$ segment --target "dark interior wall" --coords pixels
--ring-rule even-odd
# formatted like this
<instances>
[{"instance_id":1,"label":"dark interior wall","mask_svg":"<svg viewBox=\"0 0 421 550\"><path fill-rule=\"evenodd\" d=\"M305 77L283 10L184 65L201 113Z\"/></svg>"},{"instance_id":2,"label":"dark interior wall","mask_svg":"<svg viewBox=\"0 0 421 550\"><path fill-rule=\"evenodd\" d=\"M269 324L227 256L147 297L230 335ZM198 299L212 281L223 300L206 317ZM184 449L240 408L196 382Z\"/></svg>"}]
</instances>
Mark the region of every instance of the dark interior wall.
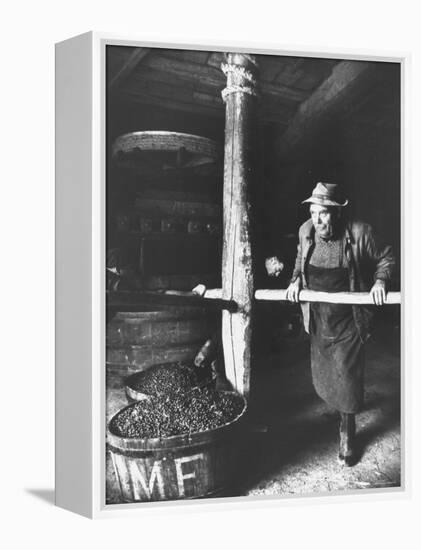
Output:
<instances>
[{"instance_id":1,"label":"dark interior wall","mask_svg":"<svg viewBox=\"0 0 421 550\"><path fill-rule=\"evenodd\" d=\"M265 197L264 201L267 206L266 229L267 240L261 244L269 251L278 249L283 236L297 232L299 225L308 218L308 206L301 205L301 201L309 196L316 183L322 181L340 184L349 202L345 212L351 217L355 217L371 224L378 235L386 242L392 245L399 263L400 255L400 169L400 79L399 66L390 64L390 79L360 107L339 117L320 127L311 145L300 151L292 151L290 157L277 158L265 175L263 184ZM399 287L399 267L396 272L395 286Z\"/></svg>"}]
</instances>

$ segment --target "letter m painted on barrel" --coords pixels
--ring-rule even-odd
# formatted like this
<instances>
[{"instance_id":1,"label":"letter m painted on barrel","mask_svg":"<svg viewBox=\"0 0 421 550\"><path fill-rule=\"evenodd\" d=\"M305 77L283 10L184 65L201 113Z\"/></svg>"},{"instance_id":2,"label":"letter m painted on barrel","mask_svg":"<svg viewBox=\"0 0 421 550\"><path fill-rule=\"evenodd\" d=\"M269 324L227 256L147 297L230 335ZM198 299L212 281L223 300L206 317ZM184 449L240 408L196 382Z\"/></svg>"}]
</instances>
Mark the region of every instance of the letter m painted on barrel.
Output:
<instances>
[{"instance_id":1,"label":"letter m painted on barrel","mask_svg":"<svg viewBox=\"0 0 421 550\"><path fill-rule=\"evenodd\" d=\"M143 500L141 493L141 489L149 501L152 497L155 482L157 483L158 491L161 499L165 498L164 482L162 474L162 463L160 460L154 461L152 469L150 473L148 484L146 480L146 471L142 472L137 462L133 461L129 461L129 468L132 482L134 498L136 500Z\"/></svg>"},{"instance_id":2,"label":"letter m painted on barrel","mask_svg":"<svg viewBox=\"0 0 421 550\"><path fill-rule=\"evenodd\" d=\"M130 463L130 470L132 475L134 496L136 500L140 500L141 496L139 493L139 486L140 486L148 499L151 499L155 482L157 482L159 495L161 498L165 498L164 481L162 475L162 464L161 460L155 460L149 478L149 482L147 485L146 480L139 468L138 464L134 461Z\"/></svg>"}]
</instances>

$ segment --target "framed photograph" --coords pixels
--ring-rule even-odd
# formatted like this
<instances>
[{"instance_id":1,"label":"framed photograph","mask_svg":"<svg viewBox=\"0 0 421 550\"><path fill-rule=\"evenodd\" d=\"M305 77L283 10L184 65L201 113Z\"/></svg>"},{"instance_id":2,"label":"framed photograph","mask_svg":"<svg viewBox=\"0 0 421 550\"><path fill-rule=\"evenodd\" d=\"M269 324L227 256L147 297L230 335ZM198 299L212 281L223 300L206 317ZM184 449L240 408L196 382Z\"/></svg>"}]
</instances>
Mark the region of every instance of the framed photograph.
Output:
<instances>
[{"instance_id":1,"label":"framed photograph","mask_svg":"<svg viewBox=\"0 0 421 550\"><path fill-rule=\"evenodd\" d=\"M407 57L337 52L299 51L225 44L159 44L89 33L56 44L56 504L91 518L155 506L207 504L302 497L367 498L376 493L401 494L407 489L404 436L405 366L403 355L402 209L404 204L403 127Z\"/></svg>"}]
</instances>

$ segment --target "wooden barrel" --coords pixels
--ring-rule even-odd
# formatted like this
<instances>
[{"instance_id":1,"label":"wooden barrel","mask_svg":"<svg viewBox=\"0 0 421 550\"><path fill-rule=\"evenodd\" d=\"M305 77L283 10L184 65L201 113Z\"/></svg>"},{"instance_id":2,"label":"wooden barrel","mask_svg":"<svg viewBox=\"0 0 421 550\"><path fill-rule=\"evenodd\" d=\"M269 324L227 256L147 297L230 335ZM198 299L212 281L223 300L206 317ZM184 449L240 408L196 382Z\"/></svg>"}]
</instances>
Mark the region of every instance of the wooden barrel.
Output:
<instances>
[{"instance_id":1,"label":"wooden barrel","mask_svg":"<svg viewBox=\"0 0 421 550\"><path fill-rule=\"evenodd\" d=\"M164 310L155 309L149 311L117 313L107 324L106 338L107 388L114 388L122 387L126 378L133 373L146 369L155 364L180 361L192 361L206 339L212 335L215 329L216 316L201 308L185 307L169 307Z\"/></svg>"},{"instance_id":2,"label":"wooden barrel","mask_svg":"<svg viewBox=\"0 0 421 550\"><path fill-rule=\"evenodd\" d=\"M135 438L123 438L111 432L110 428L113 418L108 425L107 443L123 501L128 502L174 500L207 497L223 492L232 484L238 470L239 452L239 440L241 436L241 427L244 423L247 406L244 399L244 408L241 414L232 421L216 429L185 435L162 438L141 439Z\"/></svg>"}]
</instances>

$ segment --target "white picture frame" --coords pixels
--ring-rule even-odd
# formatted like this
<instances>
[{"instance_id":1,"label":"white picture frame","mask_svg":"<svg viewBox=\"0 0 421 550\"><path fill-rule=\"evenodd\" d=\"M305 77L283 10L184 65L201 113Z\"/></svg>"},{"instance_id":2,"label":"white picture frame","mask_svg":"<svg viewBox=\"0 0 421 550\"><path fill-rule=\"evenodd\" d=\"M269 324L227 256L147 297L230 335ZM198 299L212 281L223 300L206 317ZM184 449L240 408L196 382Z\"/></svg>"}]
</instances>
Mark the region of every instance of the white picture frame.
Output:
<instances>
[{"instance_id":1,"label":"white picture frame","mask_svg":"<svg viewBox=\"0 0 421 550\"><path fill-rule=\"evenodd\" d=\"M219 42L202 44L158 43L94 32L90 32L57 44L56 49L56 505L91 518L136 514L167 506L236 506L250 501L250 497L196 502L180 501L107 505L105 497L105 442L106 436L105 389L105 149L105 49L107 45L141 46L240 52L283 55L323 57L400 63L402 68L402 177L401 181L402 211L409 200L406 132L407 114L405 107L408 90L409 54L401 53L392 56L369 52L303 50L266 44L251 48L228 42ZM409 493L409 465L407 415L402 415L402 474L402 486L399 491L381 490L387 498L401 498ZM402 403L407 403L409 382L407 356L402 352ZM335 498L378 499L378 492L373 489ZM282 504L291 503L291 499L265 498L258 502ZM402 348L406 349L408 336L402 323ZM405 279L401 292L405 295L408 273L403 269ZM321 495L313 497L314 502L328 497ZM404 300L402 318L407 309Z\"/></svg>"}]
</instances>

